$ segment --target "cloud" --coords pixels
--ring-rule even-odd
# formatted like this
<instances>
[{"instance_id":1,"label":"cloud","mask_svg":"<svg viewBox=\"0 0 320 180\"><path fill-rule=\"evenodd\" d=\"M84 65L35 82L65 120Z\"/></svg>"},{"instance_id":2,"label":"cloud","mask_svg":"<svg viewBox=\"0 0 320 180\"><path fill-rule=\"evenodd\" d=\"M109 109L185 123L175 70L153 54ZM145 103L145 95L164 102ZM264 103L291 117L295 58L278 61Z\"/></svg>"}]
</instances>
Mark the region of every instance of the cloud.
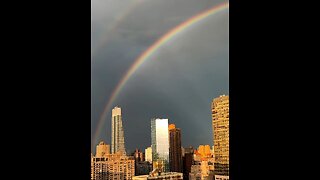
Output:
<instances>
[{"instance_id":1,"label":"cloud","mask_svg":"<svg viewBox=\"0 0 320 180\"><path fill-rule=\"evenodd\" d=\"M228 94L228 12L221 12L184 31L162 47L151 58L146 61L130 79L122 91L115 103L123 108L123 117L125 133L125 142L128 150L132 150L137 147L142 149L150 145L150 118L155 117L168 117L170 123L176 123L177 127L182 128L182 140L184 146L203 144L212 144L211 114L210 107L211 99L222 94ZM123 19L111 33L107 43L103 44L92 56L92 134L93 134L105 104L116 85L137 57L160 37L178 24L222 1L202 0L176 0L172 1L154 0L146 0L133 9L129 16ZM93 48L103 37L105 28L126 8L131 1L101 0L93 0L93 11L99 11L93 13ZM107 119L100 138L110 143L110 120ZM111 117L110 111L107 117Z\"/></svg>"}]
</instances>

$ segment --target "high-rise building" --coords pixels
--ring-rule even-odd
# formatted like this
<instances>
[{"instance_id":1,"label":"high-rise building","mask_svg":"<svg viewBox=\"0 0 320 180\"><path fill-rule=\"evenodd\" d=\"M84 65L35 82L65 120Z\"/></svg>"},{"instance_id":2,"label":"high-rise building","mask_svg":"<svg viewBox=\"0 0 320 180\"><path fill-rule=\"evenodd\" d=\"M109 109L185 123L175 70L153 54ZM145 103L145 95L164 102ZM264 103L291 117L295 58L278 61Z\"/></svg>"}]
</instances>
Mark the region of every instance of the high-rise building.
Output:
<instances>
[{"instance_id":1,"label":"high-rise building","mask_svg":"<svg viewBox=\"0 0 320 180\"><path fill-rule=\"evenodd\" d=\"M110 154L110 145L106 144L102 141L96 146L96 156L94 157L102 157L106 154Z\"/></svg>"},{"instance_id":2,"label":"high-rise building","mask_svg":"<svg viewBox=\"0 0 320 180\"><path fill-rule=\"evenodd\" d=\"M152 153L153 169L159 169L160 172L168 172L169 170L169 140L168 133L168 119L164 119L154 118L151 121L151 137L152 143L151 141Z\"/></svg>"},{"instance_id":3,"label":"high-rise building","mask_svg":"<svg viewBox=\"0 0 320 180\"><path fill-rule=\"evenodd\" d=\"M148 168L147 164L142 163L144 162L144 156L143 152L142 152L138 149L137 148L133 154L135 162L135 173L136 177L138 175L145 174L145 173L146 170L144 169Z\"/></svg>"},{"instance_id":4,"label":"high-rise building","mask_svg":"<svg viewBox=\"0 0 320 180\"><path fill-rule=\"evenodd\" d=\"M211 156L211 150L209 145L199 145L198 150L199 153L203 156Z\"/></svg>"},{"instance_id":5,"label":"high-rise building","mask_svg":"<svg viewBox=\"0 0 320 180\"><path fill-rule=\"evenodd\" d=\"M123 156L119 154L110 154L103 158L94 158L94 168L95 180L116 180L131 179L134 175L135 171L134 170L134 161L132 157L130 158L126 156Z\"/></svg>"},{"instance_id":6,"label":"high-rise building","mask_svg":"<svg viewBox=\"0 0 320 180\"><path fill-rule=\"evenodd\" d=\"M95 177L95 173L94 175L95 170L94 165L94 158L95 158L93 154L91 152L91 180L93 180Z\"/></svg>"},{"instance_id":7,"label":"high-rise building","mask_svg":"<svg viewBox=\"0 0 320 180\"><path fill-rule=\"evenodd\" d=\"M169 161L170 171L173 172L182 172L182 161L181 142L181 131L180 129L175 127L175 124L170 124L168 128L169 130L169 145L170 143L169 150Z\"/></svg>"},{"instance_id":8,"label":"high-rise building","mask_svg":"<svg viewBox=\"0 0 320 180\"><path fill-rule=\"evenodd\" d=\"M212 180L214 177L214 161L212 153L210 147L210 145L199 145L198 149L194 151L193 161L193 165L191 167L191 171L189 174L189 179L191 180L195 180L199 179L204 180Z\"/></svg>"},{"instance_id":9,"label":"high-rise building","mask_svg":"<svg viewBox=\"0 0 320 180\"><path fill-rule=\"evenodd\" d=\"M199 145L198 149L194 151L196 152L195 153L194 160L197 161L206 161L208 160L213 161L211 160L213 156L213 155L209 145Z\"/></svg>"},{"instance_id":10,"label":"high-rise building","mask_svg":"<svg viewBox=\"0 0 320 180\"><path fill-rule=\"evenodd\" d=\"M111 153L113 154L119 152L120 152L125 155L126 153L125 148L124 135L124 131L122 121L121 108L117 106L112 109L112 115L111 134Z\"/></svg>"},{"instance_id":11,"label":"high-rise building","mask_svg":"<svg viewBox=\"0 0 320 180\"><path fill-rule=\"evenodd\" d=\"M194 162L193 158L194 154L194 150L192 146L189 147L185 148L184 148L183 165L183 179L184 179L188 180L189 178L189 174L191 171L191 167Z\"/></svg>"},{"instance_id":12,"label":"high-rise building","mask_svg":"<svg viewBox=\"0 0 320 180\"><path fill-rule=\"evenodd\" d=\"M152 163L152 149L153 148L149 147L145 149L145 161L150 161L148 162Z\"/></svg>"},{"instance_id":13,"label":"high-rise building","mask_svg":"<svg viewBox=\"0 0 320 180\"><path fill-rule=\"evenodd\" d=\"M122 155L121 152L119 152L115 154L106 154L102 157L96 157L92 156L91 159L91 180L122 180L124 179L131 180L134 175L135 171L134 165L134 161L133 157L130 157Z\"/></svg>"},{"instance_id":14,"label":"high-rise building","mask_svg":"<svg viewBox=\"0 0 320 180\"><path fill-rule=\"evenodd\" d=\"M213 99L212 104L212 118L213 134L214 154L215 160L214 167L215 175L228 176L229 176L229 96L222 95L220 97Z\"/></svg>"},{"instance_id":15,"label":"high-rise building","mask_svg":"<svg viewBox=\"0 0 320 180\"><path fill-rule=\"evenodd\" d=\"M212 180L214 176L214 167L212 163L207 161L201 161L191 166L191 172L189 174L189 180L199 180L197 179L204 180Z\"/></svg>"}]
</instances>

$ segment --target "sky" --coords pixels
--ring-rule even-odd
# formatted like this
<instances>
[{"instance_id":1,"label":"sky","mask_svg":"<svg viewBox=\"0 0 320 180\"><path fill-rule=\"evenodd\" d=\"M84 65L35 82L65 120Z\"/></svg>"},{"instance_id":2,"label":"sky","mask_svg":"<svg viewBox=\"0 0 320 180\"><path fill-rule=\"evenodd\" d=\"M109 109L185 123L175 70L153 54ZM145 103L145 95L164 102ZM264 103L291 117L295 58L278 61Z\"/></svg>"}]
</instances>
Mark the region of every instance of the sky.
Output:
<instances>
[{"instance_id":1,"label":"sky","mask_svg":"<svg viewBox=\"0 0 320 180\"><path fill-rule=\"evenodd\" d=\"M131 152L136 148L143 150L151 145L151 118L168 118L170 123L174 123L176 127L181 129L182 137L182 147L192 146L196 147L201 144L213 145L211 111L211 103L212 99L224 94L229 95L229 17L228 10L224 10L202 20L177 34L154 53L135 71L121 90L111 107L118 106L122 107L122 115L124 130L126 151ZM111 109L107 110L106 118L102 124L99 136L95 140L94 135L98 127L99 120L112 92L134 62L142 53L162 36L172 29L188 19L212 7L228 1L218 0L92 0L91 67L91 129L92 149L93 153L98 142L102 140L109 144L111 139Z\"/></svg>"}]
</instances>

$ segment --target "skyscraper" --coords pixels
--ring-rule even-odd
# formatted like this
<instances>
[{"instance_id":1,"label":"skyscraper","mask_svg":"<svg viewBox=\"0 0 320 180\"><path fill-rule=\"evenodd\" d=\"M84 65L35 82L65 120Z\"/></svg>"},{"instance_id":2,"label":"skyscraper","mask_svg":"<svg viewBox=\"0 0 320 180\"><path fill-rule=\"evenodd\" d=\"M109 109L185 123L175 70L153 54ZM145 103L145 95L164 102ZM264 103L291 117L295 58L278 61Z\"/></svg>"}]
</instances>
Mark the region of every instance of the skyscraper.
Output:
<instances>
[{"instance_id":1,"label":"skyscraper","mask_svg":"<svg viewBox=\"0 0 320 180\"><path fill-rule=\"evenodd\" d=\"M112 109L112 123L111 130L112 128L111 141L111 153L113 154L117 152L120 152L125 155L126 154L125 147L124 136L124 132L122 122L121 108L117 106Z\"/></svg>"},{"instance_id":2,"label":"skyscraper","mask_svg":"<svg viewBox=\"0 0 320 180\"><path fill-rule=\"evenodd\" d=\"M175 124L170 124L168 128L169 130L169 145L170 143L169 150L169 157L170 171L173 172L182 172L182 164L181 145L181 131L180 129L175 127Z\"/></svg>"},{"instance_id":3,"label":"skyscraper","mask_svg":"<svg viewBox=\"0 0 320 180\"><path fill-rule=\"evenodd\" d=\"M214 167L215 175L229 176L229 96L222 95L220 97L213 99L212 104L212 118L213 132L214 150L215 160Z\"/></svg>"},{"instance_id":4,"label":"skyscraper","mask_svg":"<svg viewBox=\"0 0 320 180\"><path fill-rule=\"evenodd\" d=\"M152 143L151 141L152 153L153 169L159 168L158 169L162 172L168 172L169 170L169 150L168 123L168 119L164 119L155 118L151 119L151 137Z\"/></svg>"},{"instance_id":5,"label":"skyscraper","mask_svg":"<svg viewBox=\"0 0 320 180\"><path fill-rule=\"evenodd\" d=\"M192 146L184 148L183 165L183 179L184 179L188 180L189 178L189 174L191 171L191 167L194 162L193 158L194 154L194 148Z\"/></svg>"}]
</instances>

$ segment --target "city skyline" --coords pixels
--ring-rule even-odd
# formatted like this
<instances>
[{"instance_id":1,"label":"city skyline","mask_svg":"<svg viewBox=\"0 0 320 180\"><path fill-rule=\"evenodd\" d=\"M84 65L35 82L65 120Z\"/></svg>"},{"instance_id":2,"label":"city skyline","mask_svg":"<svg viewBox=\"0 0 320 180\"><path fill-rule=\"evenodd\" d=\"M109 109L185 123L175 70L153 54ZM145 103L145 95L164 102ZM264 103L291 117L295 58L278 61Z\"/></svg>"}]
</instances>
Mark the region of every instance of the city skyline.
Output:
<instances>
[{"instance_id":1,"label":"city skyline","mask_svg":"<svg viewBox=\"0 0 320 180\"><path fill-rule=\"evenodd\" d=\"M206 128L211 125L211 110L210 106L212 98L217 97L222 94L229 94L228 69L228 11L226 7L217 13L210 15L180 31L160 46L134 71L117 92L116 96L113 96L113 92L117 87L125 74L134 65L135 60L162 37L182 23L222 4L228 2L220 0L179 0L165 3L159 0L150 1L146 0L132 0L116 1L112 0L102 1L92 0L92 95L91 124L92 152L98 142L103 141L111 145L111 124L110 120L112 107L119 106L124 109L122 113L126 151L133 152L136 148L144 149L150 146L150 119L154 117L166 118L183 130L182 147L192 146L196 147L201 144L207 144L212 145L212 131ZM104 110L111 97L115 97L108 110ZM104 111L106 111L104 120L100 120Z\"/></svg>"},{"instance_id":2,"label":"city skyline","mask_svg":"<svg viewBox=\"0 0 320 180\"><path fill-rule=\"evenodd\" d=\"M134 153L123 153L119 148L117 151L115 147L120 147L123 141L122 148L124 150L124 137L114 138L115 131L122 130L122 136L124 133L122 127L122 113L121 108L117 106L112 109L112 140L112 150L110 154L109 145L102 141L96 146L96 155L91 154L91 180L118 179L145 179L162 178L166 173L175 176L174 179L188 179L192 180L199 179L209 180L213 179L218 180L229 180L229 95L224 94L212 99L211 109L212 115L212 126L207 128L213 131L212 139L214 146L207 145L200 145L196 150L192 147L184 148L181 145L182 134L181 129L167 119L159 118L152 118L150 122L151 135L151 147L146 148L144 152L136 148Z\"/></svg>"},{"instance_id":3,"label":"city skyline","mask_svg":"<svg viewBox=\"0 0 320 180\"><path fill-rule=\"evenodd\" d=\"M152 122L155 120L160 120L162 119L167 120L168 130L168 138L169 140L170 130L171 130L176 128L174 122L169 122L169 119L165 118L162 118L162 116L160 116L156 118L151 118L151 128L150 145L145 147L146 148L139 148L138 145L133 149L126 150L125 147L124 143L125 135L123 138L123 148L125 151L125 153L130 153L128 154L135 152L137 149L142 150L149 148L151 148L152 144ZM122 122L122 113L120 106L115 106L113 109L114 115L113 113L111 120L111 124L115 120L114 117L117 117L119 121L120 119ZM117 151L113 150L112 141L112 135L109 137L111 138L110 142L112 143L106 143L107 142L101 139L98 144L100 144L101 142L108 144L110 149L109 151L110 153L114 153ZM222 98L226 97L227 99L229 96L224 94L217 97L211 99L211 111L213 107L213 102L218 99L222 97ZM207 144L199 142L198 145L198 146L189 145L183 146L181 144L181 147L189 147L191 146L195 148L196 147L203 145L207 145ZM214 144L214 133L212 133L212 140L211 138L212 143L210 144L213 148ZM214 130L213 124L213 120L211 118L211 123L212 128L210 129L209 130L213 132ZM123 128L121 124L122 134L123 135L125 134ZM94 150L98 149L96 148L92 150L92 153L98 153ZM112 127L111 125L111 132L113 132ZM180 132L180 128L177 128L179 130Z\"/></svg>"}]
</instances>

